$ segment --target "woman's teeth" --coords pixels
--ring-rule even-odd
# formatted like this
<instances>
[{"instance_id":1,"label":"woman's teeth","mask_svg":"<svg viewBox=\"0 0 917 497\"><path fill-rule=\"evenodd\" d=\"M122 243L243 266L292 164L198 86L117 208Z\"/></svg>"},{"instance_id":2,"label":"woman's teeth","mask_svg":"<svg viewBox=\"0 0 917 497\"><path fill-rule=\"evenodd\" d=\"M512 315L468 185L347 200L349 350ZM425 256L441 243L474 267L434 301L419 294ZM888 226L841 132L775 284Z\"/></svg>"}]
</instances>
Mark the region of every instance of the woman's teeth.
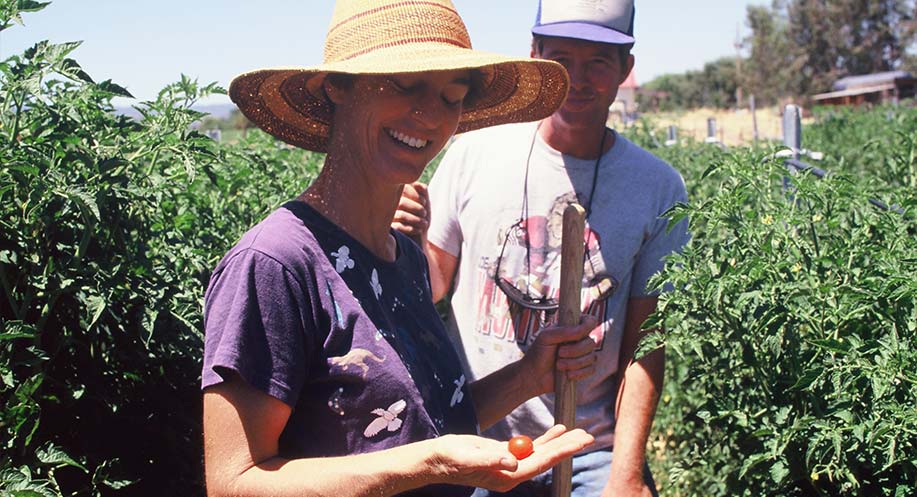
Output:
<instances>
[{"instance_id":1,"label":"woman's teeth","mask_svg":"<svg viewBox=\"0 0 917 497\"><path fill-rule=\"evenodd\" d=\"M389 134L395 139L413 148L420 149L427 145L428 141L417 138L411 137L400 132L392 130L389 130Z\"/></svg>"}]
</instances>

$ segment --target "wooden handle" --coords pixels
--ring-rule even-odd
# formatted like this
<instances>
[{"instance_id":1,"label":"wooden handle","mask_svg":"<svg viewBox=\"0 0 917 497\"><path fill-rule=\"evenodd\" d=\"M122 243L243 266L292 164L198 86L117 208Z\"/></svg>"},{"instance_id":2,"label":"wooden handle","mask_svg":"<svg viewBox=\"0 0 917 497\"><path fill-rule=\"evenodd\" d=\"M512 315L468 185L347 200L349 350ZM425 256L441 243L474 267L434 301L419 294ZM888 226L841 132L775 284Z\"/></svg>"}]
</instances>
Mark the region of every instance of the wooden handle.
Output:
<instances>
[{"instance_id":1,"label":"wooden handle","mask_svg":"<svg viewBox=\"0 0 917 497\"><path fill-rule=\"evenodd\" d=\"M581 294L583 271L585 216L585 211L582 206L574 203L568 206L564 212L561 253L561 264L558 321L561 326L572 326L580 323L581 311ZM568 379L561 371L555 374L555 401L554 412L555 424L564 424L569 430L576 426L576 384ZM556 465L552 472L552 497L568 497L572 489L572 458L567 458Z\"/></svg>"}]
</instances>

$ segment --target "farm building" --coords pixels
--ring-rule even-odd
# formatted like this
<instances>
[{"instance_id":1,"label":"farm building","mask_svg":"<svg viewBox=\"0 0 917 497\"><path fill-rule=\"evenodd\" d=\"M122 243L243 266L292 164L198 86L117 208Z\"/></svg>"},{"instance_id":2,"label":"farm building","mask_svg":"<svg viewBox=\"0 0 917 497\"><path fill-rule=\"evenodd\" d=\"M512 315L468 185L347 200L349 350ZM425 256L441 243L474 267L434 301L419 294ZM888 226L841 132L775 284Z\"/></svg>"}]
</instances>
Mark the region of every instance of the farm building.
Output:
<instances>
[{"instance_id":1,"label":"farm building","mask_svg":"<svg viewBox=\"0 0 917 497\"><path fill-rule=\"evenodd\" d=\"M818 105L851 105L893 103L905 98L913 98L917 92L917 79L907 72L903 71L891 71L879 73L846 77L834 82L833 91L814 95L812 97L813 102Z\"/></svg>"},{"instance_id":2,"label":"farm building","mask_svg":"<svg viewBox=\"0 0 917 497\"><path fill-rule=\"evenodd\" d=\"M637 109L637 92L639 88L635 75L635 71L632 70L625 81L619 86L617 95L615 100L609 108L610 113L614 114L618 114L622 117L629 115L633 115Z\"/></svg>"}]
</instances>

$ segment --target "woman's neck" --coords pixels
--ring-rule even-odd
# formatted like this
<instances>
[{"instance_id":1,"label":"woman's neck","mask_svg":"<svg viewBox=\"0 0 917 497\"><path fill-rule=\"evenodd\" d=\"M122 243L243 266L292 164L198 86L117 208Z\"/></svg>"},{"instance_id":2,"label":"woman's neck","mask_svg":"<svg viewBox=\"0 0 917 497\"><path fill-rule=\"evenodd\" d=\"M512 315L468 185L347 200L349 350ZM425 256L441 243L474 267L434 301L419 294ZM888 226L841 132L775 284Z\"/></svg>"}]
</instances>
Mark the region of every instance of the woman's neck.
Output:
<instances>
[{"instance_id":1,"label":"woman's neck","mask_svg":"<svg viewBox=\"0 0 917 497\"><path fill-rule=\"evenodd\" d=\"M397 253L397 246L390 227L392 219L400 198L403 185L388 185L372 184L372 179L345 164L336 162L329 154L318 177L308 189L299 196L299 200L307 203L350 235L381 259L391 262L395 260Z\"/></svg>"}]
</instances>

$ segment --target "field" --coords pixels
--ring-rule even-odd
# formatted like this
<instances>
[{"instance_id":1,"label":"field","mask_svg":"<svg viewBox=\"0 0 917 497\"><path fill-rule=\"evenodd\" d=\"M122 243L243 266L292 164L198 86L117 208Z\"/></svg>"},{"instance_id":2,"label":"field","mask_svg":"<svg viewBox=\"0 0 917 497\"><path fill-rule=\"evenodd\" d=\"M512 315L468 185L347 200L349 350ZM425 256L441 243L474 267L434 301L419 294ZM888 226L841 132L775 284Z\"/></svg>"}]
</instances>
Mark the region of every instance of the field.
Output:
<instances>
[{"instance_id":1,"label":"field","mask_svg":"<svg viewBox=\"0 0 917 497\"><path fill-rule=\"evenodd\" d=\"M318 172L322 156L283 146L256 129L241 139L215 142L192 128L203 116L190 108L201 98L224 90L185 78L163 89L156 100L138 104L143 120L114 116L112 99L127 92L112 81L94 82L70 56L77 44L42 44L0 64L0 455L0 496L202 496L200 379L203 289L218 259L248 227L309 184ZM703 135L666 148L663 116L654 116L625 130L629 137L670 162L685 176L691 202L666 214L672 219L690 218L692 241L656 281L672 281L676 290L663 296L659 312L647 324L665 327L643 350L664 342L670 358L666 386L649 448L650 460L664 496L911 496L917 482L917 108L905 106L868 110L819 110L805 127L804 147L825 153L818 167L831 172L824 180L807 173L789 174L784 163L771 157L780 144L762 140L755 146L722 147L703 143ZM707 111L682 115L684 131ZM724 139L733 124L723 116Z\"/></svg>"}]
</instances>

